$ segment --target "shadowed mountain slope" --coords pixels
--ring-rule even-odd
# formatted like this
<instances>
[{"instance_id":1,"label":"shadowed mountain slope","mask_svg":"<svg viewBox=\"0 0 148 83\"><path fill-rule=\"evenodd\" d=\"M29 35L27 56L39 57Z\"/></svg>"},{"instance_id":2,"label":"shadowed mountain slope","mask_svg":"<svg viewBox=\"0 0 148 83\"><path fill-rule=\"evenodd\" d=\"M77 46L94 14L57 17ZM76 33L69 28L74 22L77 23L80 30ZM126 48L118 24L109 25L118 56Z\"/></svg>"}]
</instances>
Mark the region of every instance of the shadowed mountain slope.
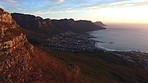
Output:
<instances>
[{"instance_id":1,"label":"shadowed mountain slope","mask_svg":"<svg viewBox=\"0 0 148 83\"><path fill-rule=\"evenodd\" d=\"M40 17L36 17L32 15L22 14L16 13L12 13L12 15L13 17L20 26L27 29L37 31L35 32L40 32L44 31L44 33L50 32L48 33L50 33L54 31L55 32L63 32L67 31L78 32L86 32L96 30L105 29L104 27L97 25L96 25L90 21L83 20L75 21L72 19L65 19L57 20L43 19Z\"/></svg>"}]
</instances>

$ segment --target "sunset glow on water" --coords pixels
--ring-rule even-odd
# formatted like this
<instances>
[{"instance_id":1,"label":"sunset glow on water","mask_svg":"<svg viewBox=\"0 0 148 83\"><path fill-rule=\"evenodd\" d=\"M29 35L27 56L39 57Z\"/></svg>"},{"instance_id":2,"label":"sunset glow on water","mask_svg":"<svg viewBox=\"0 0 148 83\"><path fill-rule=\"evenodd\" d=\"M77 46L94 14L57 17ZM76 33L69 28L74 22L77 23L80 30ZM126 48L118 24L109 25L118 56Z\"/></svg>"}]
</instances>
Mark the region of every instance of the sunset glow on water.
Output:
<instances>
[{"instance_id":1,"label":"sunset glow on water","mask_svg":"<svg viewBox=\"0 0 148 83\"><path fill-rule=\"evenodd\" d=\"M127 25L111 24L109 25L108 25L106 30L102 30L90 32L90 34L96 37L98 37L94 39L102 42L104 43L97 43L96 46L99 47L103 48L104 49L110 50L125 51L139 51L148 52L148 43L147 45L148 39L148 25L137 25L129 24Z\"/></svg>"}]
</instances>

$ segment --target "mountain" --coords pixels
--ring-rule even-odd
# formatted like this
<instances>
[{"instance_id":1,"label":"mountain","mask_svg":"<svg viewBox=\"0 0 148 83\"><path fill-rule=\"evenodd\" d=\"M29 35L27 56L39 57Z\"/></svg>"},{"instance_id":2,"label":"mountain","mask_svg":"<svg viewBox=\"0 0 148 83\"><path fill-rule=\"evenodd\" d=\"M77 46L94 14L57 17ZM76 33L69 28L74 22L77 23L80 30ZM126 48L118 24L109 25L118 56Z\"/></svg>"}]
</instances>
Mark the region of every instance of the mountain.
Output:
<instances>
[{"instance_id":1,"label":"mountain","mask_svg":"<svg viewBox=\"0 0 148 83\"><path fill-rule=\"evenodd\" d=\"M57 27L66 31L70 31L78 33L82 33L91 31L105 29L104 27L96 25L90 21L84 20L80 20L76 21L73 19L62 19L60 20L52 20L52 24Z\"/></svg>"},{"instance_id":2,"label":"mountain","mask_svg":"<svg viewBox=\"0 0 148 83\"><path fill-rule=\"evenodd\" d=\"M12 16L18 24L22 27L30 30L34 30L36 32L40 32L49 33L53 32L51 33L58 32L56 33L68 31L77 32L86 32L96 30L105 29L104 27L97 25L96 25L90 21L82 20L76 21L72 19L64 19L58 20L52 19L54 20L48 19L42 19L41 17L37 17L32 15L22 14L16 13L12 13Z\"/></svg>"},{"instance_id":3,"label":"mountain","mask_svg":"<svg viewBox=\"0 0 148 83\"><path fill-rule=\"evenodd\" d=\"M44 19L40 17L37 17L33 15L23 14L17 13L13 13L11 14L14 20L22 27L21 29L27 36L29 42L33 44L37 44L48 43L44 40L55 35L56 34L67 32L72 31L70 32L82 33L89 32L87 31L100 30L105 29L104 27L100 26L99 26L95 24L90 21L82 20L76 21L72 19L62 19L58 20L52 19L46 18L48 19Z\"/></svg>"},{"instance_id":4,"label":"mountain","mask_svg":"<svg viewBox=\"0 0 148 83\"><path fill-rule=\"evenodd\" d=\"M26 36L23 32L22 34L21 28L13 19L11 15L0 8L0 82L5 83L26 83L30 82L37 83L58 83L56 82L65 83L79 83L79 67L75 65L73 68L70 68L74 71L69 71L69 69L67 67L67 65L63 64L59 61L52 57L44 51L41 49L30 44L27 39ZM32 28L36 28L35 24L31 26L35 26ZM49 22L48 25L50 25Z\"/></svg>"},{"instance_id":5,"label":"mountain","mask_svg":"<svg viewBox=\"0 0 148 83\"><path fill-rule=\"evenodd\" d=\"M107 26L100 21L98 21L93 23L99 26Z\"/></svg>"}]
</instances>

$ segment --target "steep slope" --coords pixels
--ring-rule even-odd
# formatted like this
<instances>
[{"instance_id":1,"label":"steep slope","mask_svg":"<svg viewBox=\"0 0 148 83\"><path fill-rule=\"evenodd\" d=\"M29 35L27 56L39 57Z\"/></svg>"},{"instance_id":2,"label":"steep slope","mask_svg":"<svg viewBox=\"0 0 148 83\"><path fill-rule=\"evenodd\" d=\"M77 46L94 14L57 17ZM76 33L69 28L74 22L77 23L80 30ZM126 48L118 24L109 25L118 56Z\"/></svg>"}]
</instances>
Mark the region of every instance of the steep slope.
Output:
<instances>
[{"instance_id":1,"label":"steep slope","mask_svg":"<svg viewBox=\"0 0 148 83\"><path fill-rule=\"evenodd\" d=\"M78 31L88 32L89 31L100 30L105 29L103 26L97 25L91 22L91 21L84 20L80 20L75 22L79 25Z\"/></svg>"},{"instance_id":2,"label":"steep slope","mask_svg":"<svg viewBox=\"0 0 148 83\"><path fill-rule=\"evenodd\" d=\"M13 17L20 26L27 29L37 31L35 30L39 30L39 32L46 30L45 32L53 32L53 31L58 33L61 32L67 31L78 32L86 32L96 30L105 29L104 27L96 25L90 21L83 20L77 21L72 20L74 19L65 19L57 20L43 19L40 17L36 17L32 15L21 14L17 13L12 13L12 15Z\"/></svg>"},{"instance_id":3,"label":"steep slope","mask_svg":"<svg viewBox=\"0 0 148 83\"><path fill-rule=\"evenodd\" d=\"M76 21L72 19L63 19L59 20L52 20L52 24L57 27L66 31L70 31L78 33L82 33L91 31L105 29L104 27L100 26L97 25L91 22L92 21L82 20Z\"/></svg>"},{"instance_id":4,"label":"steep slope","mask_svg":"<svg viewBox=\"0 0 148 83\"><path fill-rule=\"evenodd\" d=\"M55 58L49 56L42 50L29 44L26 37L20 30L21 27L13 20L10 14L0 9L0 82L5 83L15 82L16 83L21 83L36 82L55 83L59 82L63 83L67 83L71 82L75 83L79 82L78 77L79 77L79 73L74 72L70 72L66 67L67 66L63 64L58 62Z\"/></svg>"},{"instance_id":5,"label":"steep slope","mask_svg":"<svg viewBox=\"0 0 148 83\"><path fill-rule=\"evenodd\" d=\"M55 31L51 31L54 30L51 28L55 27L51 24L51 20L49 19L43 19L40 17L36 17L32 15L26 15L17 13L13 13L15 14L12 14L12 16L14 19L22 28L27 29L31 31L37 32L38 33L44 35L45 36L50 34L48 33L53 34L51 33Z\"/></svg>"}]
</instances>

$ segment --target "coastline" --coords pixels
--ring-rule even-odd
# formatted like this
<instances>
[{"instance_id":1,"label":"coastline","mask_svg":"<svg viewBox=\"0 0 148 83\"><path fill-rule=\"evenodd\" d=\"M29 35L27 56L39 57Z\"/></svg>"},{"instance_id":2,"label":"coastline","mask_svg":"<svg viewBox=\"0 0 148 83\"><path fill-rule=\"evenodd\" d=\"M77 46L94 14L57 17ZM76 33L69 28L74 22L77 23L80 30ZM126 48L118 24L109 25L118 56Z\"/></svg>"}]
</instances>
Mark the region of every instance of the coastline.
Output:
<instances>
[{"instance_id":1,"label":"coastline","mask_svg":"<svg viewBox=\"0 0 148 83\"><path fill-rule=\"evenodd\" d=\"M148 52L144 52L137 50L119 50L109 49L104 47L99 44L99 43L103 43L101 42L98 40L92 39L97 37L95 37L89 33L89 35L93 36L91 39L95 41L95 46L98 50L99 52L99 48L100 49L104 51L104 54L109 53L110 53L123 59L130 63L134 64L138 64L136 63L141 64L139 66L144 69L147 70L148 70ZM102 42L104 43L106 42Z\"/></svg>"},{"instance_id":2,"label":"coastline","mask_svg":"<svg viewBox=\"0 0 148 83\"><path fill-rule=\"evenodd\" d=\"M141 65L137 65L141 68L148 70L148 53L137 51L119 51L105 48L101 47L98 43L100 42L98 41L96 41L91 38L95 38L92 35L83 33L77 33L67 32L65 33L61 33L52 37L48 39L47 40L48 44L41 45L41 49L42 48L46 50L53 50L61 52L64 51L64 52L77 53L90 53L94 54L98 53L102 53L102 55L105 55L109 53L110 54L114 56L119 57L122 59L123 59L129 63L134 64L132 65L136 64L140 64Z\"/></svg>"},{"instance_id":3,"label":"coastline","mask_svg":"<svg viewBox=\"0 0 148 83\"><path fill-rule=\"evenodd\" d=\"M100 43L106 43L98 40L92 39L94 38L98 38L93 36L94 37L90 38L95 41L95 46L96 48L108 51L117 52L115 51L120 52L135 52L148 53L148 52L144 51L136 50L119 50L111 49L101 46ZM90 35L92 36L93 35L89 34Z\"/></svg>"},{"instance_id":4,"label":"coastline","mask_svg":"<svg viewBox=\"0 0 148 83\"><path fill-rule=\"evenodd\" d=\"M88 33L92 36L93 36L95 37L91 39L94 39L96 41L102 41L98 43L99 45L96 44L96 47L104 49L110 51L137 51L144 52L148 53L148 46L147 41L148 41L147 37L148 39L147 33L148 29L145 29L141 28L143 29L132 28L132 26L129 30L126 26L125 28L121 27L121 28L111 26L106 29L102 31L103 30L93 31ZM134 37L135 36L137 37Z\"/></svg>"}]
</instances>

